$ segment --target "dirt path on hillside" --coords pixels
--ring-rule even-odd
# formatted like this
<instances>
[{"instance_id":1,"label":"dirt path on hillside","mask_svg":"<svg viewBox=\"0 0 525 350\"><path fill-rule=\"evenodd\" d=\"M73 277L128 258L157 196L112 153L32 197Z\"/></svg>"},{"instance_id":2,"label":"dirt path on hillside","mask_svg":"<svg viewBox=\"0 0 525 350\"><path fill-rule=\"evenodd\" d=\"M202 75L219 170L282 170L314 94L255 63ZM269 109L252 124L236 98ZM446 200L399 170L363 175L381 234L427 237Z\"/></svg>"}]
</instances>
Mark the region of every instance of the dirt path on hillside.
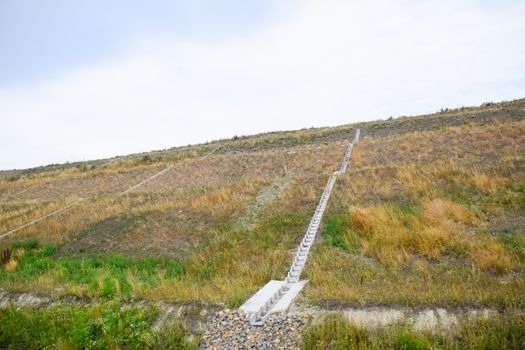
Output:
<instances>
[{"instance_id":1,"label":"dirt path on hillside","mask_svg":"<svg viewBox=\"0 0 525 350\"><path fill-rule=\"evenodd\" d=\"M289 177L276 178L276 181L262 189L257 195L254 203L253 203L247 207L243 215L234 222L234 229L238 231L252 228L256 224L260 212L274 201L276 200L280 193L284 192L290 181Z\"/></svg>"}]
</instances>

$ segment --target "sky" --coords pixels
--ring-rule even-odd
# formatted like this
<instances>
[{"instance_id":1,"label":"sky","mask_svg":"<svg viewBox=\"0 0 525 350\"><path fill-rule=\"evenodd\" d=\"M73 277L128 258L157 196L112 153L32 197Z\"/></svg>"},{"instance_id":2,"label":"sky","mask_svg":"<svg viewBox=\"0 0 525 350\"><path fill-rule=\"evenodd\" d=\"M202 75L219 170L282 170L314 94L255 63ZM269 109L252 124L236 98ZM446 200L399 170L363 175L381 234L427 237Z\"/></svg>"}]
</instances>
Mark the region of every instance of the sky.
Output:
<instances>
[{"instance_id":1,"label":"sky","mask_svg":"<svg viewBox=\"0 0 525 350\"><path fill-rule=\"evenodd\" d=\"M346 124L354 122L433 112L446 107L450 108L525 97L525 1L503 0L381 0L361 1L345 0L155 0L149 1L125 0L0 0L0 169L24 168L54 163L88 160L172 147L261 132Z\"/></svg>"}]
</instances>

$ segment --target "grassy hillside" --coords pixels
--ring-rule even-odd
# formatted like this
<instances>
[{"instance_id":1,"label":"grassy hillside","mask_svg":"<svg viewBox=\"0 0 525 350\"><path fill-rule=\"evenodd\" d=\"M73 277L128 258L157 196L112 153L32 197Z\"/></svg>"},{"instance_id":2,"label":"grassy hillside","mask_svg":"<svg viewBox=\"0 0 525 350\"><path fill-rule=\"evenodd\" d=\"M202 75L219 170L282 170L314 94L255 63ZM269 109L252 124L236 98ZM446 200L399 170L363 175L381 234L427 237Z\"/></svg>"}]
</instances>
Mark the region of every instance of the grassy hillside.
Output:
<instances>
[{"instance_id":1,"label":"grassy hillside","mask_svg":"<svg viewBox=\"0 0 525 350\"><path fill-rule=\"evenodd\" d=\"M356 127L362 128L362 141L354 149L348 173L339 177L326 212L320 241L315 245L305 272L310 281L301 297L303 302L328 305L359 304L458 305L524 306L525 274L525 99L511 102L448 111L430 115L326 128L272 133L217 141L212 143L115 158L109 165L106 160L0 173L0 234L85 197L82 203L1 239L1 249L6 252L0 274L0 288L10 291L29 291L115 298L220 303L237 306L270 279L284 278L295 248L307 226L328 176L339 167L348 140ZM120 193L171 164L174 168L124 196Z\"/></svg>"}]
</instances>

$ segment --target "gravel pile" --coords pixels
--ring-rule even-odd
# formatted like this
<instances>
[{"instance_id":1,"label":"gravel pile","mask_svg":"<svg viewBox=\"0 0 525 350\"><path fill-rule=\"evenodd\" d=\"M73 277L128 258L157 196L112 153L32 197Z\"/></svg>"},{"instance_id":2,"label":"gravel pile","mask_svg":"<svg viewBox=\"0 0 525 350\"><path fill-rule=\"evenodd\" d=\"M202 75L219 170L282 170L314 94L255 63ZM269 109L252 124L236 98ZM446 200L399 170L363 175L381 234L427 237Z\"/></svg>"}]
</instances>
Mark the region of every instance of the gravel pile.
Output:
<instances>
[{"instance_id":1,"label":"gravel pile","mask_svg":"<svg viewBox=\"0 0 525 350\"><path fill-rule=\"evenodd\" d=\"M236 310L230 310L226 309L218 312L213 316L209 323L206 331L202 338L200 349L300 349L304 330L311 317L304 313L276 313L271 315L262 326L250 326L246 313Z\"/></svg>"}]
</instances>

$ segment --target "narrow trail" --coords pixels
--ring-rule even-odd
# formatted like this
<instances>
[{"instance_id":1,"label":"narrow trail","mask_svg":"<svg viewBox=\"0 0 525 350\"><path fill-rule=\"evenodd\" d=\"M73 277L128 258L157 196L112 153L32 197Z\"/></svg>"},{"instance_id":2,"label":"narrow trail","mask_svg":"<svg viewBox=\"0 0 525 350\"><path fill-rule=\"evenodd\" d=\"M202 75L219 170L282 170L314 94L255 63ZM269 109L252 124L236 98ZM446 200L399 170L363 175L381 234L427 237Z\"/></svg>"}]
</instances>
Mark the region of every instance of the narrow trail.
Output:
<instances>
[{"instance_id":1,"label":"narrow trail","mask_svg":"<svg viewBox=\"0 0 525 350\"><path fill-rule=\"evenodd\" d=\"M234 222L234 230L242 230L249 229L256 225L260 211L276 200L280 193L282 193L287 187L290 181L290 177L282 177L276 179L273 183L263 188L257 195L254 203L253 203L247 207L243 215Z\"/></svg>"}]
</instances>

